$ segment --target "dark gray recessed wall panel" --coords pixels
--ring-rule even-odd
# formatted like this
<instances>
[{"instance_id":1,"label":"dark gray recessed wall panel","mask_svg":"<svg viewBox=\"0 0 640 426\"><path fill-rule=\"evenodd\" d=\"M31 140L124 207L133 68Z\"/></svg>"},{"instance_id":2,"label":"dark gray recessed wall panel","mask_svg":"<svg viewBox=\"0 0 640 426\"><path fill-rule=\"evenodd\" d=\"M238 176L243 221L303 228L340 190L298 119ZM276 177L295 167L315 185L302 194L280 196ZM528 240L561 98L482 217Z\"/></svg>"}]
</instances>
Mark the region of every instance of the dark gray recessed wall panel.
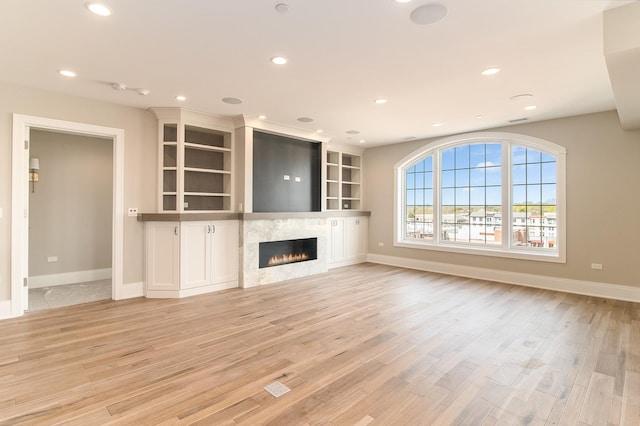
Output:
<instances>
[{"instance_id":1,"label":"dark gray recessed wall panel","mask_svg":"<svg viewBox=\"0 0 640 426\"><path fill-rule=\"evenodd\" d=\"M253 212L308 212L321 210L321 144L296 139L277 135L254 131L253 140ZM290 178L285 181L285 175Z\"/></svg>"}]
</instances>

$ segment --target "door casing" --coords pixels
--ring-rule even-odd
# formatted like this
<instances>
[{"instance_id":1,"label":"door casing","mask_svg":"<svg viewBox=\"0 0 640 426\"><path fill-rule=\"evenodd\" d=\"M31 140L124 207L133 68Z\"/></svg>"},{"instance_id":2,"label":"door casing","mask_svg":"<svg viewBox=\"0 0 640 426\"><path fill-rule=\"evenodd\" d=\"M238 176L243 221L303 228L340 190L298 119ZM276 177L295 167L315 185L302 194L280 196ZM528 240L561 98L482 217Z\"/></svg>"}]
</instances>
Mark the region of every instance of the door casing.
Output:
<instances>
[{"instance_id":1,"label":"door casing","mask_svg":"<svg viewBox=\"0 0 640 426\"><path fill-rule=\"evenodd\" d=\"M125 298L123 270L124 250L124 130L122 129L19 114L13 114L12 161L11 272L11 317L24 315L28 293L28 286L23 285L28 276L28 251L29 183L28 178L29 168L29 148L27 143L31 129L35 129L108 138L113 139L113 191L112 254L112 299L117 300Z\"/></svg>"}]
</instances>

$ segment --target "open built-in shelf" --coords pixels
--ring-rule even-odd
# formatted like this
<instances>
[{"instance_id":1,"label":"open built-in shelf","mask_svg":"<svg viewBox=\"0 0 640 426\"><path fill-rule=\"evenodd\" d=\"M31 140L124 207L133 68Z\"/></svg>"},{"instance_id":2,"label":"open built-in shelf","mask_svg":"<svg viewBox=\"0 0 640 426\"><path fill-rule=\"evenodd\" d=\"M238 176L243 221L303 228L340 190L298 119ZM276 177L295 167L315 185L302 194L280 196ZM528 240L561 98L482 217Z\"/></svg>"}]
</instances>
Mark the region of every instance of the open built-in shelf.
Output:
<instances>
[{"instance_id":1,"label":"open built-in shelf","mask_svg":"<svg viewBox=\"0 0 640 426\"><path fill-rule=\"evenodd\" d=\"M161 197L159 209L162 212L214 211L231 211L232 177L232 132L201 125L192 125L184 111L178 109L170 110L159 109L155 111L158 116L161 146ZM208 119L197 116L198 122Z\"/></svg>"},{"instance_id":2,"label":"open built-in shelf","mask_svg":"<svg viewBox=\"0 0 640 426\"><path fill-rule=\"evenodd\" d=\"M358 155L335 151L328 150L326 161L326 189L325 204L326 210L361 210L361 157Z\"/></svg>"}]
</instances>

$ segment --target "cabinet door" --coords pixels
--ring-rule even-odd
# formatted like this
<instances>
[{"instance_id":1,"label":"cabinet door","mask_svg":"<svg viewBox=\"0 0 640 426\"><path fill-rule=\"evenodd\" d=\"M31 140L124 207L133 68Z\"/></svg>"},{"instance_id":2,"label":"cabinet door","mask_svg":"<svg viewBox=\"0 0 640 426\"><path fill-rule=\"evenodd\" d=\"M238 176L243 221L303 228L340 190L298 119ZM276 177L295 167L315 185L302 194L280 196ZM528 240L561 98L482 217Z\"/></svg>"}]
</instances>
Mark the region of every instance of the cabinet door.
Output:
<instances>
[{"instance_id":1,"label":"cabinet door","mask_svg":"<svg viewBox=\"0 0 640 426\"><path fill-rule=\"evenodd\" d=\"M366 217L349 217L346 221L346 237L345 241L346 259L349 260L361 260L366 258L368 229L367 230L368 221Z\"/></svg>"},{"instance_id":2,"label":"cabinet door","mask_svg":"<svg viewBox=\"0 0 640 426\"><path fill-rule=\"evenodd\" d=\"M212 226L210 222L205 222L197 221L195 222L185 222L181 223L181 249L180 253L181 265L181 283L180 288L185 289L209 285L211 282L211 268L210 264L211 238Z\"/></svg>"},{"instance_id":3,"label":"cabinet door","mask_svg":"<svg viewBox=\"0 0 640 426\"><path fill-rule=\"evenodd\" d=\"M210 264L212 265L212 283L216 284L238 280L239 262L239 222L234 220L228 220L224 221L216 221L212 222L212 244Z\"/></svg>"},{"instance_id":4,"label":"cabinet door","mask_svg":"<svg viewBox=\"0 0 640 426\"><path fill-rule=\"evenodd\" d=\"M346 255L345 248L345 243L346 239L345 232L345 222L344 218L333 218L328 220L328 236L329 240L328 245L328 263L330 264L344 260Z\"/></svg>"},{"instance_id":5,"label":"cabinet door","mask_svg":"<svg viewBox=\"0 0 640 426\"><path fill-rule=\"evenodd\" d=\"M180 229L179 223L165 222L147 222L145 235L146 251L146 288L149 290L179 290L180 241L179 233Z\"/></svg>"}]
</instances>

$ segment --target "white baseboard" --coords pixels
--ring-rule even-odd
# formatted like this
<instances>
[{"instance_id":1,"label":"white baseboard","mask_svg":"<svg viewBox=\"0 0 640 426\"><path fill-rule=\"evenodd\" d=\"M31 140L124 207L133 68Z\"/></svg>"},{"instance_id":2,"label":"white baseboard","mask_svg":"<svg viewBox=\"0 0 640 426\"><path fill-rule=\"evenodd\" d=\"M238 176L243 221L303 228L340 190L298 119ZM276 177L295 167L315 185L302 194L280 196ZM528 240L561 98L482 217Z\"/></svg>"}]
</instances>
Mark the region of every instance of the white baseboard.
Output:
<instances>
[{"instance_id":1,"label":"white baseboard","mask_svg":"<svg viewBox=\"0 0 640 426\"><path fill-rule=\"evenodd\" d=\"M148 298L181 298L199 295L239 287L237 280L228 282L180 290L147 290L145 296Z\"/></svg>"},{"instance_id":2,"label":"white baseboard","mask_svg":"<svg viewBox=\"0 0 640 426\"><path fill-rule=\"evenodd\" d=\"M366 262L368 260L365 258L355 258L357 259L352 259L346 260L330 263L328 263L328 269L332 269L340 267L348 266Z\"/></svg>"},{"instance_id":3,"label":"white baseboard","mask_svg":"<svg viewBox=\"0 0 640 426\"><path fill-rule=\"evenodd\" d=\"M368 262L452 275L505 283L570 293L640 303L640 287L635 287L616 284L611 284L529 274L458 265L414 259L410 259L369 253L366 258Z\"/></svg>"},{"instance_id":4,"label":"white baseboard","mask_svg":"<svg viewBox=\"0 0 640 426\"><path fill-rule=\"evenodd\" d=\"M38 288L55 286L75 283L88 282L112 278L112 268L105 268L102 269L79 271L65 273L33 276L29 277L29 288Z\"/></svg>"},{"instance_id":5,"label":"white baseboard","mask_svg":"<svg viewBox=\"0 0 640 426\"><path fill-rule=\"evenodd\" d=\"M10 300L0 300L0 320L3 319L11 318L12 316L12 306L11 308L12 301Z\"/></svg>"},{"instance_id":6,"label":"white baseboard","mask_svg":"<svg viewBox=\"0 0 640 426\"><path fill-rule=\"evenodd\" d=\"M118 300L128 299L132 298L143 297L144 295L144 282L135 282L133 283L127 283L122 286L122 294L118 295Z\"/></svg>"}]
</instances>

